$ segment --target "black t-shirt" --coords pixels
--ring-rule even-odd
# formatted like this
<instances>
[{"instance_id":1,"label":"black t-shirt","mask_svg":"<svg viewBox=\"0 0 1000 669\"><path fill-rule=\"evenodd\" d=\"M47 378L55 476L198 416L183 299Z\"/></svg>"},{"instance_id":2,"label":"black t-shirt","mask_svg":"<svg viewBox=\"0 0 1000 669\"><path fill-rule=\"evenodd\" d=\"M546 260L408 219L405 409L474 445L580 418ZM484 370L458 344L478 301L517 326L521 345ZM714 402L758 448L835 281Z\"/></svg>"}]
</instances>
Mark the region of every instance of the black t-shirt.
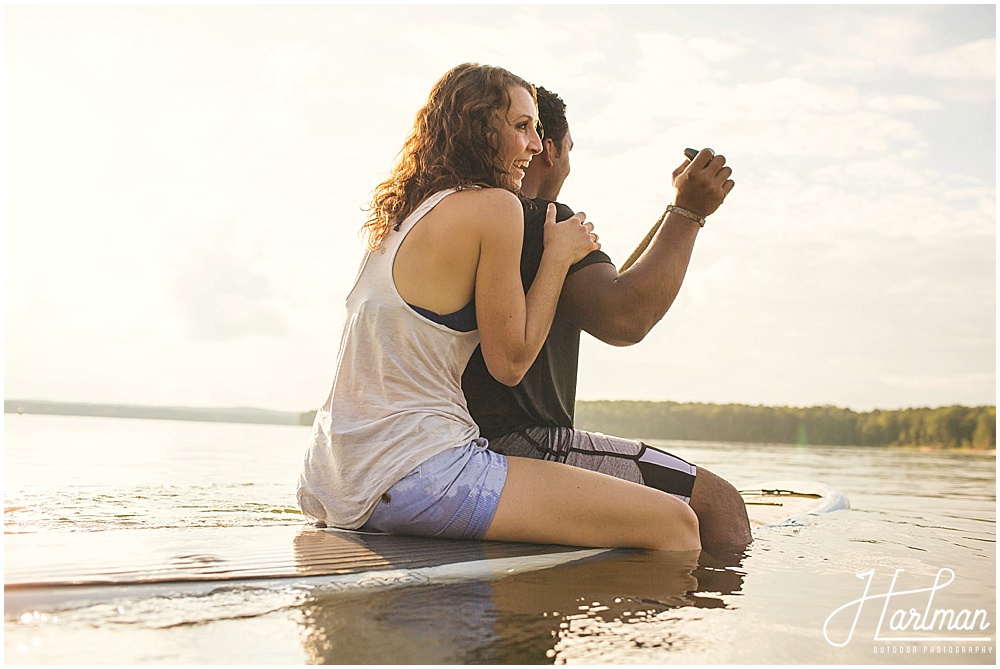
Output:
<instances>
[{"instance_id":1,"label":"black t-shirt","mask_svg":"<svg viewBox=\"0 0 1000 669\"><path fill-rule=\"evenodd\" d=\"M482 436L491 439L529 427L573 427L580 341L580 330L559 317L557 313L547 338L537 358L520 383L514 387L506 386L493 378L486 367L480 346L476 348L464 373L462 382L470 413L480 428ZM524 236L521 259L521 279L527 293L537 273L543 250L543 229L548 200L538 198L533 200L522 200L524 211ZM569 269L570 274L591 264L612 261L603 251L594 251ZM573 210L557 202L557 220L565 220L574 214Z\"/></svg>"}]
</instances>

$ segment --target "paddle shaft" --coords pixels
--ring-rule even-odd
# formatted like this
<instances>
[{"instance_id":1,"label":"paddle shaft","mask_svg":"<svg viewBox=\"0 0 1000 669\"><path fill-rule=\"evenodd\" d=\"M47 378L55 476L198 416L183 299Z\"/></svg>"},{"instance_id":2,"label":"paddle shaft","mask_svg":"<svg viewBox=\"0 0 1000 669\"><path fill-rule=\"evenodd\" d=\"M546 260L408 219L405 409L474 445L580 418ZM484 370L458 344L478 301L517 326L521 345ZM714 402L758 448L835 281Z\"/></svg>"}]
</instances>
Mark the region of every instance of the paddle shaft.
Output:
<instances>
[{"instance_id":1,"label":"paddle shaft","mask_svg":"<svg viewBox=\"0 0 1000 669\"><path fill-rule=\"evenodd\" d=\"M619 270L619 273L623 272L630 268L638 259L646 249L663 222L668 212L664 212L651 229L642 241L625 262ZM694 160L699 153L698 149L688 148L684 150L685 157L690 161Z\"/></svg>"},{"instance_id":2,"label":"paddle shaft","mask_svg":"<svg viewBox=\"0 0 1000 669\"><path fill-rule=\"evenodd\" d=\"M663 222L666 212L665 212L650 230L642 241L619 269L619 274L630 268L638 259L643 253L651 242L653 238Z\"/></svg>"}]
</instances>

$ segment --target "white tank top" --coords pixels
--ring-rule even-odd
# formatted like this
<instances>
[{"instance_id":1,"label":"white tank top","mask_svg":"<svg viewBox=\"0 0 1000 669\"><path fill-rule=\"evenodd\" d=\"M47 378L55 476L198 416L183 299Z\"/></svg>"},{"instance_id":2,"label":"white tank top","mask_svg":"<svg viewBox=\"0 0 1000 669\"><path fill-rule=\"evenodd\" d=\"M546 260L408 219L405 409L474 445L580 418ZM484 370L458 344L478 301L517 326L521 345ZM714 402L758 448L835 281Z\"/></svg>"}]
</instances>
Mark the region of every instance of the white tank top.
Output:
<instances>
[{"instance_id":1,"label":"white tank top","mask_svg":"<svg viewBox=\"0 0 1000 669\"><path fill-rule=\"evenodd\" d=\"M379 249L368 252L346 302L347 318L340 346L334 381L327 401L317 413L297 492L299 504L305 514L334 527L356 529L366 522L382 493L421 463L448 448L465 445L479 436L479 430L468 411L461 385L461 375L480 340L478 330L460 333L417 314L399 295L392 277L393 263L401 243L413 226L454 189L430 195L396 230L390 230Z\"/></svg>"}]
</instances>

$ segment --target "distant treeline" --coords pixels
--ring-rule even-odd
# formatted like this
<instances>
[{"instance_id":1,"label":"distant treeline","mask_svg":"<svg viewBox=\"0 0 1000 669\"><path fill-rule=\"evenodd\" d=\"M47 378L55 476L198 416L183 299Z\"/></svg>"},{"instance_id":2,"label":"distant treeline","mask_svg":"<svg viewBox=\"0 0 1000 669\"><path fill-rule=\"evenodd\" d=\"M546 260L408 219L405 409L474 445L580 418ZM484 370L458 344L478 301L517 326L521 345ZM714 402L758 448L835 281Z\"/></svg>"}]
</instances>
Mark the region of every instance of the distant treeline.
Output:
<instances>
[{"instance_id":1,"label":"distant treeline","mask_svg":"<svg viewBox=\"0 0 1000 669\"><path fill-rule=\"evenodd\" d=\"M15 400L4 400L4 412L8 414L42 414L170 420L265 424L278 424L297 425L301 414L290 412L283 412L249 408L216 408L170 407L58 402L35 400Z\"/></svg>"},{"instance_id":2,"label":"distant treeline","mask_svg":"<svg viewBox=\"0 0 1000 669\"><path fill-rule=\"evenodd\" d=\"M983 449L994 449L996 441L996 407L950 407L860 412L829 406L801 408L661 402L617 401L589 401L576 404L576 423L579 428L628 438L643 439L865 446L920 446ZM316 411L298 413L246 408L206 408L160 407L54 402L32 400L4 400L4 413L46 414L295 425L311 425Z\"/></svg>"},{"instance_id":3,"label":"distant treeline","mask_svg":"<svg viewBox=\"0 0 1000 669\"><path fill-rule=\"evenodd\" d=\"M577 402L576 423L579 428L628 438L651 439L868 446L922 446L985 449L996 448L996 408L958 406L860 412L829 406L801 408L661 402L621 401Z\"/></svg>"},{"instance_id":4,"label":"distant treeline","mask_svg":"<svg viewBox=\"0 0 1000 669\"><path fill-rule=\"evenodd\" d=\"M959 406L861 412L829 406L801 408L662 402L620 401L581 401L576 404L576 426L582 429L635 439L643 439L865 446L921 446L984 449L996 448L996 407L969 407ZM315 411L301 413L300 424L312 425Z\"/></svg>"}]
</instances>

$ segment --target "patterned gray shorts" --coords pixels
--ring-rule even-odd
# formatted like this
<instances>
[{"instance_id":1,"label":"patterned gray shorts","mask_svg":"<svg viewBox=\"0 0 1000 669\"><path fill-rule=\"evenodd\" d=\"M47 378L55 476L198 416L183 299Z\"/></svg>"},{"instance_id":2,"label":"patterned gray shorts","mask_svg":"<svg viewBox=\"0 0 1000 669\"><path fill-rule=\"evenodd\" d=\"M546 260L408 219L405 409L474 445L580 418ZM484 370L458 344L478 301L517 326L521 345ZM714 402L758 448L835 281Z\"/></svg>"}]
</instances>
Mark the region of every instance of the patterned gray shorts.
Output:
<instances>
[{"instance_id":1,"label":"patterned gray shorts","mask_svg":"<svg viewBox=\"0 0 1000 669\"><path fill-rule=\"evenodd\" d=\"M504 455L556 461L609 475L659 489L689 503L697 471L695 466L676 456L638 441L562 427L536 427L512 433L492 440L489 445L490 449Z\"/></svg>"}]
</instances>

